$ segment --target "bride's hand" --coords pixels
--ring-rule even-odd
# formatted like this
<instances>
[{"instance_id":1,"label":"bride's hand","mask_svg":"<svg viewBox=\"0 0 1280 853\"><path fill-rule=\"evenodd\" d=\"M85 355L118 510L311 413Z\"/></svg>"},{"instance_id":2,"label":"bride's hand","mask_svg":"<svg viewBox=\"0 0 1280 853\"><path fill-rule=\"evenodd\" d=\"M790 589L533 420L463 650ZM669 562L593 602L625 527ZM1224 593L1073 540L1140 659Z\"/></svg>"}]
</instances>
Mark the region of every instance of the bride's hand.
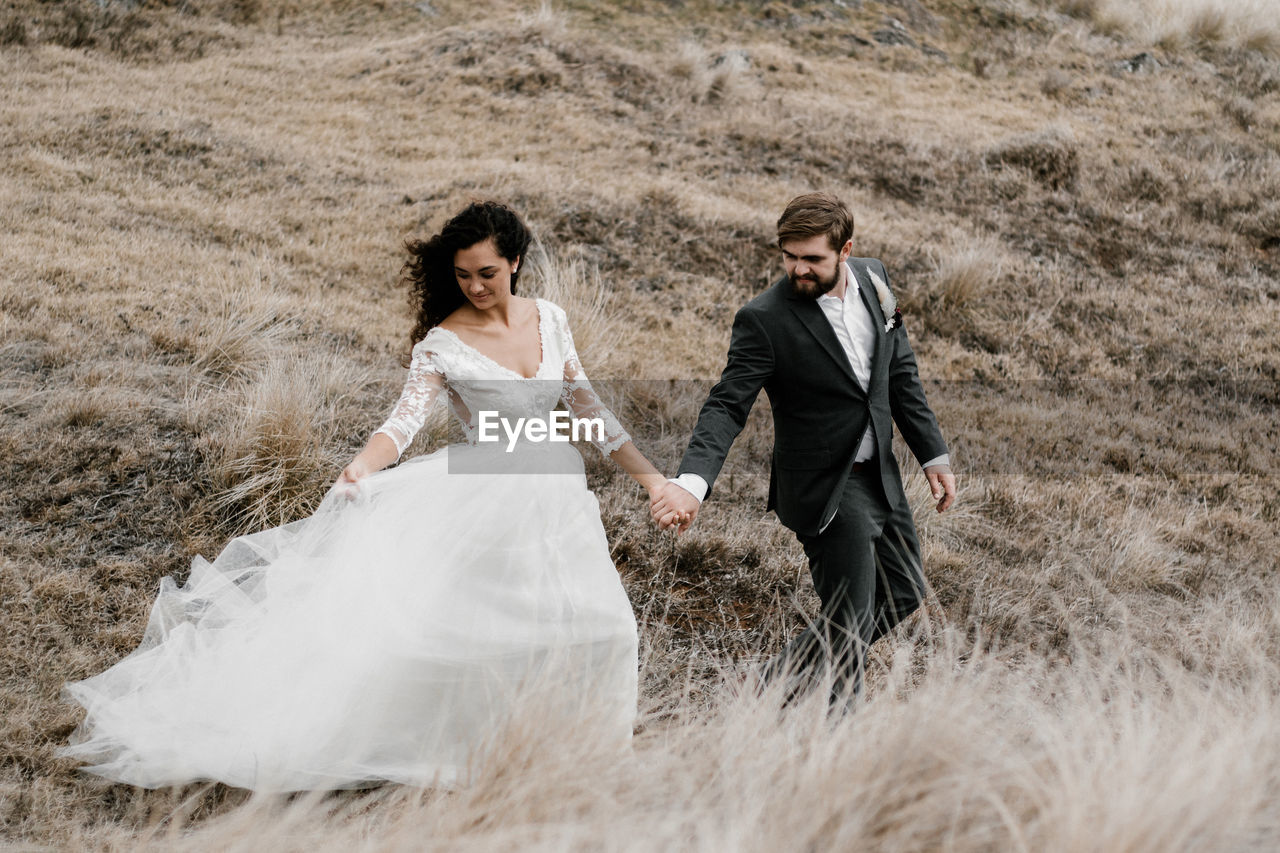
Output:
<instances>
[{"instance_id":1,"label":"bride's hand","mask_svg":"<svg viewBox=\"0 0 1280 853\"><path fill-rule=\"evenodd\" d=\"M349 499L355 498L358 492L358 484L360 480L367 476L370 472L366 463L356 458L343 469L333 486L332 490L341 494Z\"/></svg>"}]
</instances>

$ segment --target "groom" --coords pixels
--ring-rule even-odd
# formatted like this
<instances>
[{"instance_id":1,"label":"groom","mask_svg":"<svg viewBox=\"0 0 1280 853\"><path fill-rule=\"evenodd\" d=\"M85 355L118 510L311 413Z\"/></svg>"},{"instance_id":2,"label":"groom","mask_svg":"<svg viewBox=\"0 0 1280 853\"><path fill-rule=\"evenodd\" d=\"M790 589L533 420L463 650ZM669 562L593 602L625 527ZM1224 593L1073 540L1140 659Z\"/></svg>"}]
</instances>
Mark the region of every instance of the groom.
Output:
<instances>
[{"instance_id":1,"label":"groom","mask_svg":"<svg viewBox=\"0 0 1280 853\"><path fill-rule=\"evenodd\" d=\"M688 529L710 489L761 388L770 399L775 433L768 506L802 543L822 606L821 616L765 668L764 680L787 678L788 696L812 686L830 665L833 707L848 702L860 691L866 649L920 605L925 587L918 538L891 445L893 423L925 471L939 513L955 501L955 484L946 447L919 380L915 359L880 260L851 257L854 221L847 207L832 194L814 193L791 200L776 225L786 275L738 311L734 321L726 367L704 404L677 475L651 505L652 517L664 528Z\"/></svg>"}]
</instances>

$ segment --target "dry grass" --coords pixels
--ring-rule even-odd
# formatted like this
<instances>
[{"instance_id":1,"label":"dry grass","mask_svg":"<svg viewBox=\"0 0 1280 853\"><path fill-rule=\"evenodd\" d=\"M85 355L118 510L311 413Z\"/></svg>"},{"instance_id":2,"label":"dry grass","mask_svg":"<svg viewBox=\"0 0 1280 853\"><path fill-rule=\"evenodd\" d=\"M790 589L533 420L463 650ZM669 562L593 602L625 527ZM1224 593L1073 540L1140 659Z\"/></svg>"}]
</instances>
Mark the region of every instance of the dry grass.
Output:
<instances>
[{"instance_id":1,"label":"dry grass","mask_svg":"<svg viewBox=\"0 0 1280 853\"><path fill-rule=\"evenodd\" d=\"M956 248L941 248L933 260L933 268L923 287L912 289L902 303L903 310L923 318L938 318L947 323L961 322L988 307L987 298L998 289L1004 265L1004 248L998 241L987 238L975 238L960 236L955 238Z\"/></svg>"},{"instance_id":2,"label":"dry grass","mask_svg":"<svg viewBox=\"0 0 1280 853\"><path fill-rule=\"evenodd\" d=\"M216 384L229 379L244 379L264 369L287 330L287 309L282 305L253 306L254 292L220 293L220 302L192 324L188 317L180 317L175 325L158 327L150 332L152 344L160 351L189 358L192 368L206 375L205 380ZM187 329L187 325L195 325L196 329Z\"/></svg>"},{"instance_id":3,"label":"dry grass","mask_svg":"<svg viewBox=\"0 0 1280 853\"><path fill-rule=\"evenodd\" d=\"M1122 635L1106 654L1077 656L1070 665L1034 664L969 646L951 631L935 629L896 647L896 662L874 696L846 720L829 721L822 700L779 713L776 695L754 700L735 695L732 672L702 700L684 698L656 717L651 709L627 759L594 750L590 741L550 730L546 720L512 728L495 738L468 787L451 794L401 789L295 799L260 798L188 832L185 819L161 824L141 834L98 833L91 841L108 849L350 849L411 850L894 849L1121 849L1139 851L1249 848L1275 831L1273 797L1280 790L1274 660L1250 655L1250 678L1206 683L1179 663L1125 649Z\"/></svg>"},{"instance_id":4,"label":"dry grass","mask_svg":"<svg viewBox=\"0 0 1280 853\"><path fill-rule=\"evenodd\" d=\"M407 3L11 4L0 19L0 58L7 70L0 125L0 467L11 488L0 495L0 833L17 844L94 848L553 849L1272 849L1280 838L1277 755L1277 422L1280 307L1280 113L1271 16L1239 4L949 2L518 4ZM734 309L779 274L771 222L788 197L817 187L840 192L858 212L858 253L884 258L961 477L961 501L953 513L934 515L919 472L903 458L932 589L927 611L875 651L866 704L850 719L829 723L810 705L788 712L734 695L736 682L815 612L797 542L763 511L771 438L766 407L757 407L694 531L676 542L651 530L636 486L589 451L586 461L616 562L643 623L642 717L630 761L595 752L536 715L499 737L471 787L452 793L392 789L281 802L217 788L151 792L95 783L52 757L78 719L57 697L62 683L102 669L136 645L157 583L239 530L304 514L394 402L409 316L397 283L404 239L431 231L465 200L496 195L524 211L545 247L531 254L529 288L566 306L587 368L613 396L641 446L664 470L675 466L709 380L720 369ZM891 16L916 46L876 41ZM446 440L441 412L414 451ZM1138 73L1116 64L1145 50L1157 56Z\"/></svg>"},{"instance_id":5,"label":"dry grass","mask_svg":"<svg viewBox=\"0 0 1280 853\"><path fill-rule=\"evenodd\" d=\"M1280 56L1280 4L1273 0L1066 0L1060 4L1066 13L1092 21L1103 31L1121 33L1144 43L1175 49L1186 47L1234 47Z\"/></svg>"},{"instance_id":6,"label":"dry grass","mask_svg":"<svg viewBox=\"0 0 1280 853\"><path fill-rule=\"evenodd\" d=\"M351 423L339 413L354 392L369 382L366 378L344 361L294 358L270 362L242 398L237 394L238 417L225 434L209 469L215 493L213 509L239 531L250 531L299 519L315 508L317 499L347 460L343 429Z\"/></svg>"}]
</instances>

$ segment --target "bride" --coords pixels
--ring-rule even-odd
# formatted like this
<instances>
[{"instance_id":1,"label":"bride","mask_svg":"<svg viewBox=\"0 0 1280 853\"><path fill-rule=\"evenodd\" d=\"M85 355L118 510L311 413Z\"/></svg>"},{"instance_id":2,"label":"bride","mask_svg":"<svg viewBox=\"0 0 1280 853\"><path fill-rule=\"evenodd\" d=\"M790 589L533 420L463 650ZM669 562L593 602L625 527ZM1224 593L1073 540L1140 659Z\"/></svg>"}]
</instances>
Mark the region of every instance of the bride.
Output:
<instances>
[{"instance_id":1,"label":"bride","mask_svg":"<svg viewBox=\"0 0 1280 853\"><path fill-rule=\"evenodd\" d=\"M597 428L593 442L654 495L665 481L593 392L579 361L563 310L551 302L515 295L520 266L531 240L525 225L507 207L489 201L466 207L429 240L412 243L406 271L418 310L408 381L388 420L342 472L314 516L231 541L212 564L197 556L185 587L164 578L140 647L109 670L66 688L88 713L62 753L89 763L86 771L147 788L207 779L254 790L285 791L350 787L383 780L425 785L465 782L469 764L488 736L536 698L567 728L586 720L601 725L606 741L626 744L636 708L636 622L617 575L578 452L565 442L512 439L502 430L483 430L482 417L547 419L558 403ZM469 441L393 467L441 395Z\"/></svg>"}]
</instances>

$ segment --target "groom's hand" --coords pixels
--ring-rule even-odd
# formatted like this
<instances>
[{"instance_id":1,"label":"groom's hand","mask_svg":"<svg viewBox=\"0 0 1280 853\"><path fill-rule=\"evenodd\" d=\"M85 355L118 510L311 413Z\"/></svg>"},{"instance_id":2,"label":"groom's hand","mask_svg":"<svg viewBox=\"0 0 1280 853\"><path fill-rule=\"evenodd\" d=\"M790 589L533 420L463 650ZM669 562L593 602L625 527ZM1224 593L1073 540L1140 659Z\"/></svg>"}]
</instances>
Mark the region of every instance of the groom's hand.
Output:
<instances>
[{"instance_id":1,"label":"groom's hand","mask_svg":"<svg viewBox=\"0 0 1280 853\"><path fill-rule=\"evenodd\" d=\"M651 517L661 529L666 530L675 527L678 533L682 533L689 529L699 510L700 503L689 491L672 482L667 482L657 493L651 502Z\"/></svg>"},{"instance_id":2,"label":"groom's hand","mask_svg":"<svg viewBox=\"0 0 1280 853\"><path fill-rule=\"evenodd\" d=\"M933 465L924 469L933 497L937 502L936 511L940 513L951 507L954 502L956 494L956 480L949 465Z\"/></svg>"}]
</instances>

